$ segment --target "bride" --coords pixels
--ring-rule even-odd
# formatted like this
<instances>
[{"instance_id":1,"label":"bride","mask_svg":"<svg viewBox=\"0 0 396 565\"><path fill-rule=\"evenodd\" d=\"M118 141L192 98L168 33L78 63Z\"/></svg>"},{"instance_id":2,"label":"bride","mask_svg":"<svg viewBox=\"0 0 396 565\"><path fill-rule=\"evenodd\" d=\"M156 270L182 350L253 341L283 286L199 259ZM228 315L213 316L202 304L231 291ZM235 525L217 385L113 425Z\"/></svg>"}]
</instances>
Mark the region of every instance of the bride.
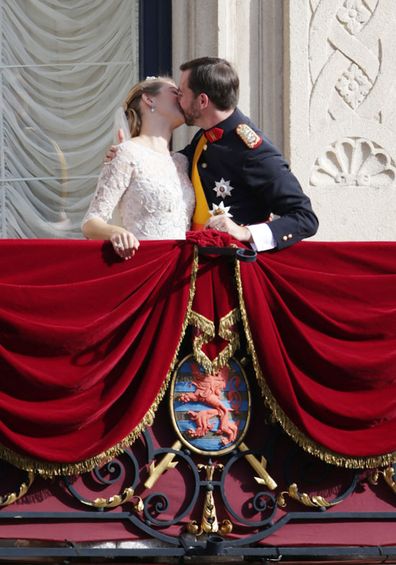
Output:
<instances>
[{"instance_id":1,"label":"bride","mask_svg":"<svg viewBox=\"0 0 396 565\"><path fill-rule=\"evenodd\" d=\"M140 82L131 89L124 105L125 113L132 138L118 146L116 155L113 160L105 164L98 180L96 191L82 223L83 234L89 239L106 239L110 240L116 253L125 260L131 258L139 247L139 240L156 239L185 239L185 234L189 227L195 204L194 190L188 177L188 161L184 155L178 153L170 154L169 144L173 130L185 122L178 103L178 89L171 79L163 77L152 77ZM117 205L121 220L121 226L108 223Z\"/></svg>"}]
</instances>

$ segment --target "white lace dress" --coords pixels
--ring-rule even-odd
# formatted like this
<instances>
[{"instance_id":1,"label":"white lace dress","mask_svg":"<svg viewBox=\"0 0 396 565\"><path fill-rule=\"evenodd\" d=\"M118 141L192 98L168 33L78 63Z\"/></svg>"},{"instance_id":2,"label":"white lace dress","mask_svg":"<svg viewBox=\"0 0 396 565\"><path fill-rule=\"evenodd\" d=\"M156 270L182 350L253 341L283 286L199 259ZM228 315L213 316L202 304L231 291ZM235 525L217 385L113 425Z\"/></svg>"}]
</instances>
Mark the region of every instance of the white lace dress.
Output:
<instances>
[{"instance_id":1,"label":"white lace dress","mask_svg":"<svg viewBox=\"0 0 396 565\"><path fill-rule=\"evenodd\" d=\"M128 140L118 146L115 158L105 165L98 180L96 191L81 225L90 219L98 216L108 223L117 205L122 226L141 240L158 239L185 239L185 235L190 226L195 204L194 190L188 176L188 162L186 157L178 153L168 155L157 152L134 141Z\"/></svg>"}]
</instances>

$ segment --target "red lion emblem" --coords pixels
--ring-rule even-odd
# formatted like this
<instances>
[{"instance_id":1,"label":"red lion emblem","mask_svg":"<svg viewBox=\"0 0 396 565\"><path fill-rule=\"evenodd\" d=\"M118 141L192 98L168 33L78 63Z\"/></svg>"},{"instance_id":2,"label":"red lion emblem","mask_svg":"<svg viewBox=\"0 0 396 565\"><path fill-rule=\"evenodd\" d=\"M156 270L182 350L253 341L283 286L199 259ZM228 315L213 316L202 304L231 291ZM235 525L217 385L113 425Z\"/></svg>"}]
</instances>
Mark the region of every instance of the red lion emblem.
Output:
<instances>
[{"instance_id":1,"label":"red lion emblem","mask_svg":"<svg viewBox=\"0 0 396 565\"><path fill-rule=\"evenodd\" d=\"M223 436L220 441L224 446L236 440L238 429L238 425L229 418L229 410L220 399L226 387L228 375L228 368L226 367L217 371L212 374L202 374L193 364L192 369L195 380L191 382L197 389L191 393L184 393L179 396L179 400L183 403L191 402L200 402L206 404L212 408L199 411L188 411L190 417L195 423L196 427L188 429L189 436L195 438L202 437L214 428L214 423L209 422L214 418L219 417L219 428L216 433Z\"/></svg>"}]
</instances>

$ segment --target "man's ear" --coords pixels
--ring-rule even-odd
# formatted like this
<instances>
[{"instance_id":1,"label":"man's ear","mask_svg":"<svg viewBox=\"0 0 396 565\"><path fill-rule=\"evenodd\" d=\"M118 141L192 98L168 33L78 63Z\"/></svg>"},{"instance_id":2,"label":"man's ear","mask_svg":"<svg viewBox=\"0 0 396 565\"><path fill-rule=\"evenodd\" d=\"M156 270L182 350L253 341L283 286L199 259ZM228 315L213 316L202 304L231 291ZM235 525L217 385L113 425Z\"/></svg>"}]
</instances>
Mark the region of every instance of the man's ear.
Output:
<instances>
[{"instance_id":1,"label":"man's ear","mask_svg":"<svg viewBox=\"0 0 396 565\"><path fill-rule=\"evenodd\" d=\"M209 103L209 98L206 93L200 93L198 98L199 98L200 105L201 109L205 109L208 107Z\"/></svg>"}]
</instances>

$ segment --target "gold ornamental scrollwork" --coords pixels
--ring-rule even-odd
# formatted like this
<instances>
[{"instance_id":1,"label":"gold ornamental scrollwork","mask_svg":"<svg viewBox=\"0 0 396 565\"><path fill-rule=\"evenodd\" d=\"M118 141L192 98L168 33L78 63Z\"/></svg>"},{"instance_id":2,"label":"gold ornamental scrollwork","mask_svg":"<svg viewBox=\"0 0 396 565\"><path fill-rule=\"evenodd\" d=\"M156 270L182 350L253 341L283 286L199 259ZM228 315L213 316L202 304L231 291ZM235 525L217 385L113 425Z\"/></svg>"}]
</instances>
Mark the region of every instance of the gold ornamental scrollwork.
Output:
<instances>
[{"instance_id":1,"label":"gold ornamental scrollwork","mask_svg":"<svg viewBox=\"0 0 396 565\"><path fill-rule=\"evenodd\" d=\"M99 497L93 500L82 499L81 502L85 505L91 507L103 509L108 508L114 508L116 507L132 501L133 507L136 512L141 512L144 508L144 504L141 498L134 495L134 489L130 487L126 487L121 493L107 498Z\"/></svg>"},{"instance_id":2,"label":"gold ornamental scrollwork","mask_svg":"<svg viewBox=\"0 0 396 565\"><path fill-rule=\"evenodd\" d=\"M14 503L18 500L22 498L28 491L33 483L35 478L34 472L27 472L28 477L27 480L21 483L18 490L14 492L8 493L0 497L0 507L8 506Z\"/></svg>"},{"instance_id":3,"label":"gold ornamental scrollwork","mask_svg":"<svg viewBox=\"0 0 396 565\"><path fill-rule=\"evenodd\" d=\"M177 453L169 453L163 457L161 461L157 464L153 461L149 467L149 476L144 484L145 488L150 489L153 487L162 474L168 470L176 467L178 462L173 461ZM177 440L170 448L176 451L180 451L182 445L181 441Z\"/></svg>"},{"instance_id":4,"label":"gold ornamental scrollwork","mask_svg":"<svg viewBox=\"0 0 396 565\"><path fill-rule=\"evenodd\" d=\"M269 474L267 470L267 460L263 455L260 462L253 454L249 453L249 449L247 445L242 442L238 447L241 452L244 456L247 461L251 466L255 472L257 476L254 477L258 484L267 486L270 490L274 490L277 488L277 484L273 478Z\"/></svg>"},{"instance_id":5,"label":"gold ornamental scrollwork","mask_svg":"<svg viewBox=\"0 0 396 565\"><path fill-rule=\"evenodd\" d=\"M217 517L216 507L213 492L213 488L210 483L213 479L215 470L223 471L223 465L219 464L211 464L207 465L203 464L199 464L197 469L206 471L206 480L209 482L205 496L204 506L200 526L196 520L190 521L187 525L187 531L191 534L198 536L203 534L218 533L226 535L232 532L233 526L230 520L225 519L219 524Z\"/></svg>"},{"instance_id":6,"label":"gold ornamental scrollwork","mask_svg":"<svg viewBox=\"0 0 396 565\"><path fill-rule=\"evenodd\" d=\"M283 508L288 504L285 498L285 494L294 500L299 502L305 506L313 508L329 508L336 505L342 501L332 502L328 501L323 497L319 495L310 495L306 493L300 493L298 487L297 483L293 483L289 486L287 491L282 491L277 497L277 503L279 507Z\"/></svg>"},{"instance_id":7,"label":"gold ornamental scrollwork","mask_svg":"<svg viewBox=\"0 0 396 565\"><path fill-rule=\"evenodd\" d=\"M396 471L394 467L390 466L382 470L376 469L369 477L369 482L373 485L377 486L380 476L382 476L384 480L393 492L396 495Z\"/></svg>"}]
</instances>

